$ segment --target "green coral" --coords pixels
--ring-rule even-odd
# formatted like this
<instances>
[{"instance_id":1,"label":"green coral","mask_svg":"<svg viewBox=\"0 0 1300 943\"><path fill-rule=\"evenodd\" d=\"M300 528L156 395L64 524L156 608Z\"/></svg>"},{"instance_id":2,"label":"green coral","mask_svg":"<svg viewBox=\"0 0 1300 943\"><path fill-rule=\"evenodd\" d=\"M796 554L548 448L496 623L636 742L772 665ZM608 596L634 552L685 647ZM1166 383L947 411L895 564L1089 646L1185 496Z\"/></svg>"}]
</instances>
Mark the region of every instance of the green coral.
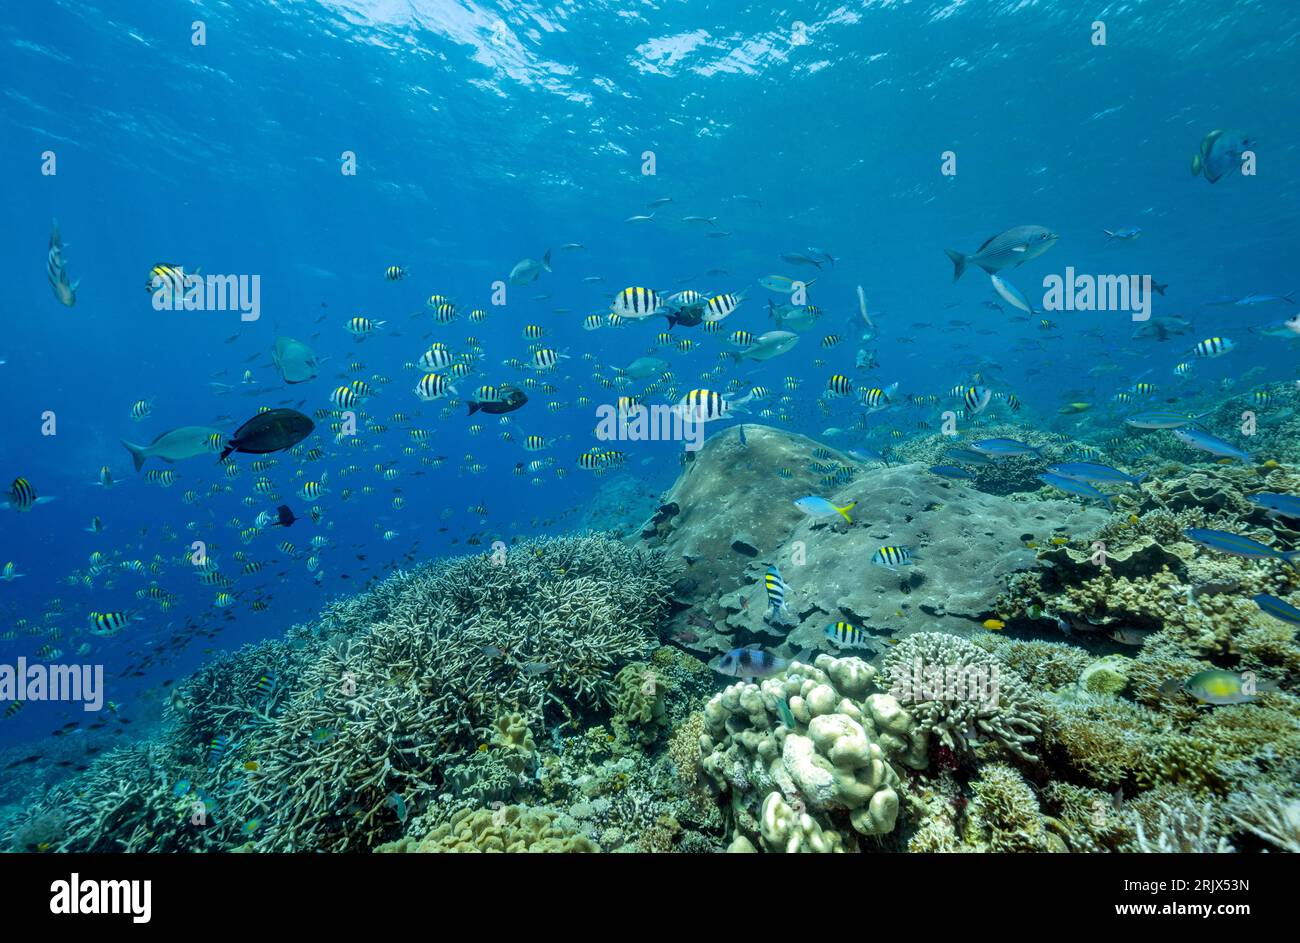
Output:
<instances>
[{"instance_id":1,"label":"green coral","mask_svg":"<svg viewBox=\"0 0 1300 943\"><path fill-rule=\"evenodd\" d=\"M493 852L516 853L578 853L599 852L601 847L567 824L560 814L552 810L513 805L489 809L462 809L452 814L450 820L438 826L420 840L408 837L378 847L374 850L379 853L472 853Z\"/></svg>"},{"instance_id":2,"label":"green coral","mask_svg":"<svg viewBox=\"0 0 1300 943\"><path fill-rule=\"evenodd\" d=\"M1079 683L1087 692L1095 694L1119 694L1125 690L1129 684L1128 669L1132 659L1118 654L1112 654L1089 664L1079 676Z\"/></svg>"},{"instance_id":3,"label":"green coral","mask_svg":"<svg viewBox=\"0 0 1300 943\"><path fill-rule=\"evenodd\" d=\"M669 683L663 669L659 669L646 662L635 662L623 668L615 678L614 711L611 722L617 736L623 743L653 744L669 724L666 702L669 691Z\"/></svg>"},{"instance_id":4,"label":"green coral","mask_svg":"<svg viewBox=\"0 0 1300 943\"><path fill-rule=\"evenodd\" d=\"M498 716L495 722L491 742L493 747L501 752L503 761L514 773L521 773L533 766L536 761L536 747L528 726L527 720L521 713L509 712Z\"/></svg>"},{"instance_id":5,"label":"green coral","mask_svg":"<svg viewBox=\"0 0 1300 943\"><path fill-rule=\"evenodd\" d=\"M972 643L991 652L995 657L1036 689L1049 691L1075 682L1090 661L1088 653L1073 645L1049 641L1011 639L995 633L986 633L971 639Z\"/></svg>"},{"instance_id":6,"label":"green coral","mask_svg":"<svg viewBox=\"0 0 1300 943\"><path fill-rule=\"evenodd\" d=\"M973 794L967 826L969 837L993 852L1041 852L1059 849L1049 833L1035 794L1017 770L1003 763L991 763L982 767L978 778L970 785Z\"/></svg>"}]
</instances>

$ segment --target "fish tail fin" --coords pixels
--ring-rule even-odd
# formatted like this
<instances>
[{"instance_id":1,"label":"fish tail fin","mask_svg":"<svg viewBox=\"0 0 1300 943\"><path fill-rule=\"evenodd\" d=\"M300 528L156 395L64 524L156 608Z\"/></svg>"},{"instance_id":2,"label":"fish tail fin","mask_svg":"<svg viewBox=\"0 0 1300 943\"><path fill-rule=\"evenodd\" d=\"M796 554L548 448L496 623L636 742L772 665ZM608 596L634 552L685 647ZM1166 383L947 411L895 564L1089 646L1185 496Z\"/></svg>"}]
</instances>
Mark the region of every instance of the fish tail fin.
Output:
<instances>
[{"instance_id":1,"label":"fish tail fin","mask_svg":"<svg viewBox=\"0 0 1300 943\"><path fill-rule=\"evenodd\" d=\"M132 444L124 440L120 440L121 444L128 450L132 457L135 471L138 472L142 469L147 456L143 454L143 447Z\"/></svg>"},{"instance_id":2,"label":"fish tail fin","mask_svg":"<svg viewBox=\"0 0 1300 943\"><path fill-rule=\"evenodd\" d=\"M958 281L966 269L967 263L967 257L958 251L949 249L944 250L954 265L954 274L953 281Z\"/></svg>"},{"instance_id":3,"label":"fish tail fin","mask_svg":"<svg viewBox=\"0 0 1300 943\"><path fill-rule=\"evenodd\" d=\"M1282 296L1284 300L1290 303L1295 304L1294 294L1295 296L1295 290L1292 291Z\"/></svg>"},{"instance_id":4,"label":"fish tail fin","mask_svg":"<svg viewBox=\"0 0 1300 943\"><path fill-rule=\"evenodd\" d=\"M1134 483L1139 485L1146 480L1149 474L1149 471L1144 471L1135 477Z\"/></svg>"},{"instance_id":5,"label":"fish tail fin","mask_svg":"<svg viewBox=\"0 0 1300 943\"><path fill-rule=\"evenodd\" d=\"M476 402L467 402L468 410L467 416L471 416L481 408L480 404Z\"/></svg>"},{"instance_id":6,"label":"fish tail fin","mask_svg":"<svg viewBox=\"0 0 1300 943\"><path fill-rule=\"evenodd\" d=\"M235 446L232 444L227 444L221 453L218 459L218 463L222 462L235 450Z\"/></svg>"},{"instance_id":7,"label":"fish tail fin","mask_svg":"<svg viewBox=\"0 0 1300 943\"><path fill-rule=\"evenodd\" d=\"M852 524L852 519L848 513L851 510L855 507L858 502L855 501L843 507L836 507L835 510L843 516L848 523Z\"/></svg>"},{"instance_id":8,"label":"fish tail fin","mask_svg":"<svg viewBox=\"0 0 1300 943\"><path fill-rule=\"evenodd\" d=\"M548 248L542 259L542 264L544 268L549 274L552 270L550 263L551 255L551 249Z\"/></svg>"},{"instance_id":9,"label":"fish tail fin","mask_svg":"<svg viewBox=\"0 0 1300 943\"><path fill-rule=\"evenodd\" d=\"M1114 510L1113 498L1118 495L1112 494L1102 494L1102 500L1108 510Z\"/></svg>"},{"instance_id":10,"label":"fish tail fin","mask_svg":"<svg viewBox=\"0 0 1300 943\"><path fill-rule=\"evenodd\" d=\"M672 329L678 321L677 313L673 312L664 312L665 316L668 322L668 330L672 331Z\"/></svg>"},{"instance_id":11,"label":"fish tail fin","mask_svg":"<svg viewBox=\"0 0 1300 943\"><path fill-rule=\"evenodd\" d=\"M1115 234L1109 230L1103 229L1104 234L1107 236L1107 241L1109 242L1115 238Z\"/></svg>"}]
</instances>

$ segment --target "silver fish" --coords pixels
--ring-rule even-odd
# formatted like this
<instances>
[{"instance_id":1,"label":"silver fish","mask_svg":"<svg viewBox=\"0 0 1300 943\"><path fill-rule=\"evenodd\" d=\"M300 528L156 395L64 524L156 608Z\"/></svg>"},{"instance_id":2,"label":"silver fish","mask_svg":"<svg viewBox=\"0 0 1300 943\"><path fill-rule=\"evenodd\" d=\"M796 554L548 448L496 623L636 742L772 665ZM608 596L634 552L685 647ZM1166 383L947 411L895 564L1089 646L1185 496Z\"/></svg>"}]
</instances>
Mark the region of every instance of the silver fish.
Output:
<instances>
[{"instance_id":1,"label":"silver fish","mask_svg":"<svg viewBox=\"0 0 1300 943\"><path fill-rule=\"evenodd\" d=\"M944 250L954 264L954 281L958 280L969 265L976 265L992 275L1004 268L1016 266L1043 254L1054 245L1058 238L1057 234L1043 227L1035 225L1025 225L1011 228L986 240L975 253L968 255L949 249Z\"/></svg>"},{"instance_id":2,"label":"silver fish","mask_svg":"<svg viewBox=\"0 0 1300 943\"><path fill-rule=\"evenodd\" d=\"M142 468L147 458L157 458L170 463L179 460L214 453L212 436L217 436L218 445L215 451L220 451L225 441L225 435L213 427L189 426L175 429L159 435L149 445L141 446L122 440L121 444L131 453L136 472Z\"/></svg>"},{"instance_id":3,"label":"silver fish","mask_svg":"<svg viewBox=\"0 0 1300 943\"><path fill-rule=\"evenodd\" d=\"M520 285L528 284L536 280L542 271L551 272L550 259L551 252L548 248L541 261L528 258L523 259L516 263L509 274L508 279L511 284Z\"/></svg>"}]
</instances>

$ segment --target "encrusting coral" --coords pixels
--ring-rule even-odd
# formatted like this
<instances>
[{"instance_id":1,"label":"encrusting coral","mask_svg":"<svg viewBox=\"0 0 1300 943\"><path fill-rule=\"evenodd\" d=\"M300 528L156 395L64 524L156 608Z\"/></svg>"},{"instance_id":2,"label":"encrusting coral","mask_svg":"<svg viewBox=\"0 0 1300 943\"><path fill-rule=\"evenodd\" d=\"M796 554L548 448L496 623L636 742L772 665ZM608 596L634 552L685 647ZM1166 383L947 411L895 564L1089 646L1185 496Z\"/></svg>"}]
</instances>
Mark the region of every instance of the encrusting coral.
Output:
<instances>
[{"instance_id":1,"label":"encrusting coral","mask_svg":"<svg viewBox=\"0 0 1300 943\"><path fill-rule=\"evenodd\" d=\"M450 821L439 826L421 839L406 838L376 847L377 853L480 853L484 852L533 853L595 853L601 850L599 846L577 832L576 827L566 828L560 815L551 810L511 805L494 809L462 810L453 814Z\"/></svg>"}]
</instances>

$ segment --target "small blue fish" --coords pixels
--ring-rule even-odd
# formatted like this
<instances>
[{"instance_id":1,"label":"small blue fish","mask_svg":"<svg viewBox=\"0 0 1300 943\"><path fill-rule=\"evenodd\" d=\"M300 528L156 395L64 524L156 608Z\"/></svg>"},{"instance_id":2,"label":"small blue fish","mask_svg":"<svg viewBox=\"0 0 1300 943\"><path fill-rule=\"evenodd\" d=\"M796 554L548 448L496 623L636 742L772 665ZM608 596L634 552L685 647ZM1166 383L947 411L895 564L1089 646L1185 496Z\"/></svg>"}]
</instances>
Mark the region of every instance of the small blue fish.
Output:
<instances>
[{"instance_id":1,"label":"small blue fish","mask_svg":"<svg viewBox=\"0 0 1300 943\"><path fill-rule=\"evenodd\" d=\"M1093 484L1108 483L1122 483L1138 485L1148 476L1145 472L1137 476L1133 476L1107 465L1088 462L1068 462L1048 465L1048 471L1059 476Z\"/></svg>"},{"instance_id":2,"label":"small blue fish","mask_svg":"<svg viewBox=\"0 0 1300 943\"><path fill-rule=\"evenodd\" d=\"M1300 555L1300 551L1281 551L1247 537L1233 533L1211 529L1189 528L1182 533L1190 539L1212 549L1247 558L1273 558L1281 560L1296 570L1294 559Z\"/></svg>"},{"instance_id":3,"label":"small blue fish","mask_svg":"<svg viewBox=\"0 0 1300 943\"><path fill-rule=\"evenodd\" d=\"M1275 596L1267 594L1258 594L1252 598L1262 611L1280 620L1295 626L1300 626L1300 609Z\"/></svg>"},{"instance_id":4,"label":"small blue fish","mask_svg":"<svg viewBox=\"0 0 1300 943\"><path fill-rule=\"evenodd\" d=\"M1300 518L1300 497L1285 494L1264 492L1248 496L1249 502L1263 509L1271 516L1278 516L1290 518Z\"/></svg>"},{"instance_id":5,"label":"small blue fish","mask_svg":"<svg viewBox=\"0 0 1300 943\"><path fill-rule=\"evenodd\" d=\"M1148 430L1165 429L1176 429L1197 421L1208 414L1198 415L1174 412L1166 410L1154 410L1133 415L1125 419L1125 424L1135 428Z\"/></svg>"},{"instance_id":6,"label":"small blue fish","mask_svg":"<svg viewBox=\"0 0 1300 943\"><path fill-rule=\"evenodd\" d=\"M1227 442L1197 428L1182 428L1173 431L1174 437L1186 445L1208 452L1217 457L1233 458L1245 462L1251 461L1251 456Z\"/></svg>"},{"instance_id":7,"label":"small blue fish","mask_svg":"<svg viewBox=\"0 0 1300 943\"><path fill-rule=\"evenodd\" d=\"M385 801L386 806L394 809L399 821L404 824L406 820L408 812L407 804L401 794L394 791L388 795Z\"/></svg>"},{"instance_id":8,"label":"small blue fish","mask_svg":"<svg viewBox=\"0 0 1300 943\"><path fill-rule=\"evenodd\" d=\"M837 514L841 515L848 523L852 524L852 519L847 512L856 506L856 501L842 507L838 507L828 500L819 496L805 496L793 502L797 508L807 515L814 517L833 517Z\"/></svg>"},{"instance_id":9,"label":"small blue fish","mask_svg":"<svg viewBox=\"0 0 1300 943\"><path fill-rule=\"evenodd\" d=\"M1112 496L1104 493L1084 482L1050 473L1038 475L1039 480L1057 489L1080 496L1100 501L1109 509L1113 509Z\"/></svg>"},{"instance_id":10,"label":"small blue fish","mask_svg":"<svg viewBox=\"0 0 1300 943\"><path fill-rule=\"evenodd\" d=\"M977 441L970 444L970 448L983 455L993 458L1002 458L1032 455L1037 456L1041 455L1039 449L1017 440L1006 438L991 438Z\"/></svg>"},{"instance_id":11,"label":"small blue fish","mask_svg":"<svg viewBox=\"0 0 1300 943\"><path fill-rule=\"evenodd\" d=\"M796 725L795 719L788 705L787 701L783 698L776 699L776 710L781 719L783 724L789 729L794 730Z\"/></svg>"},{"instance_id":12,"label":"small blue fish","mask_svg":"<svg viewBox=\"0 0 1300 943\"><path fill-rule=\"evenodd\" d=\"M976 478L976 474L966 469L957 466L949 465L937 465L930 467L929 471L934 474L950 479L965 480L970 480Z\"/></svg>"},{"instance_id":13,"label":"small blue fish","mask_svg":"<svg viewBox=\"0 0 1300 943\"><path fill-rule=\"evenodd\" d=\"M1107 238L1107 243L1114 239L1131 240L1138 238L1142 232L1141 228L1133 227L1113 230L1103 230Z\"/></svg>"},{"instance_id":14,"label":"small blue fish","mask_svg":"<svg viewBox=\"0 0 1300 943\"><path fill-rule=\"evenodd\" d=\"M740 445L747 446L747 440L744 429L744 425L740 425L738 428Z\"/></svg>"}]
</instances>

